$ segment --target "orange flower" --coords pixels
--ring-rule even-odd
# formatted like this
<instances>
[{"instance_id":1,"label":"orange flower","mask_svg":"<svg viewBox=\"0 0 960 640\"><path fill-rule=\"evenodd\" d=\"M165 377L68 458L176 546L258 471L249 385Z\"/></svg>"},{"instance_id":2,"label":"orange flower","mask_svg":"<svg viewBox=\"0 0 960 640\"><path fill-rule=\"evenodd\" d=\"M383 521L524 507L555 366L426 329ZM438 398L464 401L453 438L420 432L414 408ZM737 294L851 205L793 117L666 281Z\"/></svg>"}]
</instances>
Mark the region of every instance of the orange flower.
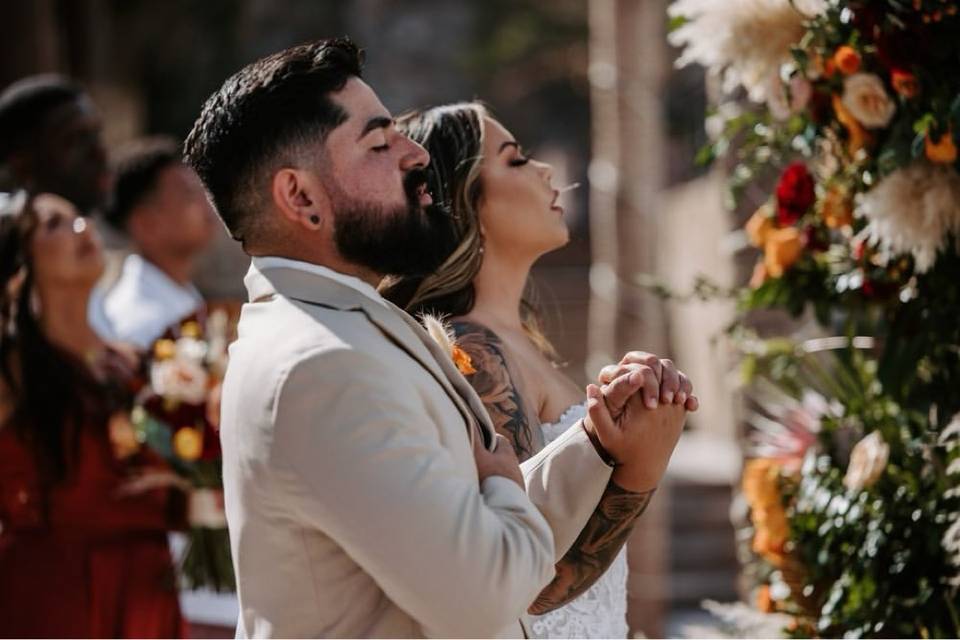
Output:
<instances>
[{"instance_id":1,"label":"orange flower","mask_svg":"<svg viewBox=\"0 0 960 640\"><path fill-rule=\"evenodd\" d=\"M135 454L140 450L141 444L138 439L129 415L124 412L117 412L110 416L108 424L109 439L115 455L118 460L123 460Z\"/></svg>"},{"instance_id":2,"label":"orange flower","mask_svg":"<svg viewBox=\"0 0 960 640\"><path fill-rule=\"evenodd\" d=\"M453 344L452 351L452 355L454 362L461 374L466 375L470 375L477 372L472 364L472 360L468 353L458 346Z\"/></svg>"},{"instance_id":3,"label":"orange flower","mask_svg":"<svg viewBox=\"0 0 960 640\"><path fill-rule=\"evenodd\" d=\"M769 275L774 278L779 278L799 259L802 253L802 245L799 231L793 227L789 227L771 232L765 244L764 251L764 264Z\"/></svg>"},{"instance_id":4,"label":"orange flower","mask_svg":"<svg viewBox=\"0 0 960 640\"><path fill-rule=\"evenodd\" d=\"M920 89L919 82L915 75L907 71L894 69L891 75L891 82L894 89L899 95L909 99L914 97L919 94Z\"/></svg>"},{"instance_id":5,"label":"orange flower","mask_svg":"<svg viewBox=\"0 0 960 640\"><path fill-rule=\"evenodd\" d=\"M863 127L843 104L841 96L834 94L832 101L833 107L839 122L846 128L849 137L848 146L848 151L852 157L869 142L869 135Z\"/></svg>"},{"instance_id":6,"label":"orange flower","mask_svg":"<svg viewBox=\"0 0 960 640\"><path fill-rule=\"evenodd\" d=\"M769 585L761 585L757 591L755 600L756 608L764 613L771 613L775 611L775 604L771 596L771 591Z\"/></svg>"},{"instance_id":7,"label":"orange flower","mask_svg":"<svg viewBox=\"0 0 960 640\"><path fill-rule=\"evenodd\" d=\"M942 134L937 142L933 141L928 130L925 142L925 153L927 158L932 162L942 164L953 164L957 159L957 149L953 140L952 130L948 129L945 133Z\"/></svg>"},{"instance_id":8,"label":"orange flower","mask_svg":"<svg viewBox=\"0 0 960 640\"><path fill-rule=\"evenodd\" d=\"M845 45L838 48L833 57L834 65L845 75L851 75L855 73L860 69L861 63L861 57L854 48Z\"/></svg>"},{"instance_id":9,"label":"orange flower","mask_svg":"<svg viewBox=\"0 0 960 640\"><path fill-rule=\"evenodd\" d=\"M190 462L199 459L203 450L203 435L200 430L189 426L181 427L174 435L173 440L173 449L177 456L183 460Z\"/></svg>"},{"instance_id":10,"label":"orange flower","mask_svg":"<svg viewBox=\"0 0 960 640\"><path fill-rule=\"evenodd\" d=\"M756 458L750 460L745 464L742 481L742 490L749 504L753 509L764 508L780 503L778 480L780 469L780 464L770 458Z\"/></svg>"},{"instance_id":11,"label":"orange flower","mask_svg":"<svg viewBox=\"0 0 960 640\"><path fill-rule=\"evenodd\" d=\"M840 187L835 186L830 188L824 197L821 203L821 214L827 227L834 229L846 226L851 225L853 221L853 217L852 206L845 190Z\"/></svg>"},{"instance_id":12,"label":"orange flower","mask_svg":"<svg viewBox=\"0 0 960 640\"><path fill-rule=\"evenodd\" d=\"M768 205L764 205L757 209L745 225L745 230L752 245L756 247L763 247L770 233L776 228L772 217L773 213L772 208Z\"/></svg>"}]
</instances>

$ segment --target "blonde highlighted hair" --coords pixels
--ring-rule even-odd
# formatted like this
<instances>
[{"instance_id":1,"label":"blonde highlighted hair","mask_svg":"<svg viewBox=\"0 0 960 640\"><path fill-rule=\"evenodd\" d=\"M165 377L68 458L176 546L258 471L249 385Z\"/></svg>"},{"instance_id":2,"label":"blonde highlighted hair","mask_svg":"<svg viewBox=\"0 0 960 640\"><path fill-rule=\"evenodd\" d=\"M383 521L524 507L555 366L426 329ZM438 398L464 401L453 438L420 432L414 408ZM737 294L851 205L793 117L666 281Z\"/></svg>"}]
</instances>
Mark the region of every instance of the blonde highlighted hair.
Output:
<instances>
[{"instance_id":1,"label":"blonde highlighted hair","mask_svg":"<svg viewBox=\"0 0 960 640\"><path fill-rule=\"evenodd\" d=\"M478 102L465 102L412 112L398 118L397 125L401 131L427 149L431 158L427 171L429 189L435 203L444 205L450 216L442 223L450 225L458 245L438 269L424 276L390 276L381 283L380 291L383 296L415 316L427 314L443 317L464 316L472 310L475 302L474 280L479 272L483 258L483 238L480 227L479 206L483 196L481 174L485 133L484 119L491 116L487 107ZM520 311L524 329L543 354L555 364L559 364L559 356L542 331L538 311L528 295L524 295Z\"/></svg>"}]
</instances>

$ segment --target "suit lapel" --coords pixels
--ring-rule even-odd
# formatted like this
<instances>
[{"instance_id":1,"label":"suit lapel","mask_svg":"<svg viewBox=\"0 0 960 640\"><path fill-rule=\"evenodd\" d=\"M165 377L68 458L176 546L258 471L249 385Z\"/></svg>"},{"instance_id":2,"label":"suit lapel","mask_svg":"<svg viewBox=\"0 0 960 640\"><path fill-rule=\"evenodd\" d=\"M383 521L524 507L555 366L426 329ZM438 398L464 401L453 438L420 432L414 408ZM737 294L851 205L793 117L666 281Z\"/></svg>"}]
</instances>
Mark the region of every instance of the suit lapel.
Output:
<instances>
[{"instance_id":1,"label":"suit lapel","mask_svg":"<svg viewBox=\"0 0 960 640\"><path fill-rule=\"evenodd\" d=\"M261 271L252 266L245 280L252 301L276 293L304 303L345 311L360 311L392 342L402 349L433 376L451 399L466 421L472 442L474 424L478 424L488 447L492 443L494 431L487 412L476 394L456 368L452 360L409 315L388 302L375 300L357 290L322 275L286 267L274 267Z\"/></svg>"}]
</instances>

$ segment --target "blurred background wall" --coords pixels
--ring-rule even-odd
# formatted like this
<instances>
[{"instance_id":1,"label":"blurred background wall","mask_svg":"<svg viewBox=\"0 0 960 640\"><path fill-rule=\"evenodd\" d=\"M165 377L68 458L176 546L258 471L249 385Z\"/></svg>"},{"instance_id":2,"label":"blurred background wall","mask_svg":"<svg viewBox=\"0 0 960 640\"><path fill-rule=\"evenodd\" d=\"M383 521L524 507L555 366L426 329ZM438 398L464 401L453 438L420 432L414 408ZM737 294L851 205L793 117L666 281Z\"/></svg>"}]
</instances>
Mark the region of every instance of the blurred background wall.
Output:
<instances>
[{"instance_id":1,"label":"blurred background wall","mask_svg":"<svg viewBox=\"0 0 960 640\"><path fill-rule=\"evenodd\" d=\"M702 143L707 101L704 77L698 69L673 70L674 53L666 43L666 0L112 0L5 0L0 10L7 28L0 42L0 86L31 73L55 70L83 81L104 113L108 145L146 133L187 134L205 98L239 67L263 55L315 38L348 34L368 50L365 77L393 113L445 102L481 98L533 154L555 166L554 184L583 183L565 202L573 239L567 247L544 258L534 271L549 334L567 361L567 372L581 384L594 377L599 366L637 347L673 357L694 380L704 408L692 418L671 467L670 477L630 543L630 621L632 632L656 636L676 632L697 614L701 598L733 599L736 595L734 543L728 513L739 466L737 404L727 355L716 339L733 312L725 303L666 303L643 286L645 273L683 292L701 272L728 286L744 275L729 241L730 220L722 207L721 176L696 167L694 157ZM243 298L242 277L248 261L225 233L205 260L198 285L210 298ZM109 243L122 255L122 239L112 236Z\"/></svg>"}]
</instances>

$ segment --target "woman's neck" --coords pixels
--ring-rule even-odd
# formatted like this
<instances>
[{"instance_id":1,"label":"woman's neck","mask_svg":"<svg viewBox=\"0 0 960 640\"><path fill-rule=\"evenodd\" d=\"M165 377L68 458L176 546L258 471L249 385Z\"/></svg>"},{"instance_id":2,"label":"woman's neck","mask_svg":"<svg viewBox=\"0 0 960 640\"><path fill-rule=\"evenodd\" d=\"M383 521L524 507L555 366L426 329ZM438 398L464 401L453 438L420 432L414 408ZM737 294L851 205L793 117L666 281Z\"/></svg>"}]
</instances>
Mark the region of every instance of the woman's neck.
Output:
<instances>
[{"instance_id":1,"label":"woman's neck","mask_svg":"<svg viewBox=\"0 0 960 640\"><path fill-rule=\"evenodd\" d=\"M85 360L93 353L104 347L104 342L91 327L88 321L87 310L92 289L88 287L79 288L63 287L40 293L41 315L40 323L44 334L50 342Z\"/></svg>"},{"instance_id":2,"label":"woman's neck","mask_svg":"<svg viewBox=\"0 0 960 640\"><path fill-rule=\"evenodd\" d=\"M519 330L523 328L520 312L521 301L533 261L521 261L494 254L488 251L484 258L481 268L474 280L475 302L471 315L476 316L486 324L493 324L501 328Z\"/></svg>"}]
</instances>

